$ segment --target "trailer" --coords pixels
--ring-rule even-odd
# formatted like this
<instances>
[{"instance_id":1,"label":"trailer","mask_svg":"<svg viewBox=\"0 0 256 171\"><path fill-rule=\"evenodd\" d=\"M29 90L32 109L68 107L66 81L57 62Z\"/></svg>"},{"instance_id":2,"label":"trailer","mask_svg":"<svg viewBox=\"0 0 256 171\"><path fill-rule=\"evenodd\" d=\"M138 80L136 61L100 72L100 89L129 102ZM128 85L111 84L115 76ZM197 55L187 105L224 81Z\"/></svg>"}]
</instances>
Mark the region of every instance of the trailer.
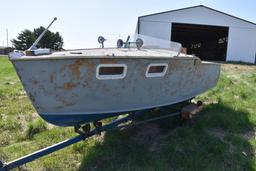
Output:
<instances>
[{"instance_id":1,"label":"trailer","mask_svg":"<svg viewBox=\"0 0 256 171\"><path fill-rule=\"evenodd\" d=\"M18 167L54 152L62 149L69 146L81 141L84 141L91 137L99 134L103 132L118 129L125 128L137 125L145 124L146 123L164 119L176 116L180 116L182 120L189 120L193 117L187 117L196 113L197 112L200 111L200 106L192 103L180 103L179 106L183 106L176 109L177 105L174 105L157 108L147 109L149 110L143 110L127 113L122 114L116 119L109 123L102 125L102 122L96 122L88 124L75 126L74 130L78 135L74 137L55 144L51 146L42 149L17 159L9 162L0 161L0 171L7 171ZM155 112L160 110L161 116L151 118L144 120L137 121L138 117L146 114L151 112ZM91 130L91 125L94 125L94 129ZM201 102L197 103L201 105Z\"/></svg>"}]
</instances>

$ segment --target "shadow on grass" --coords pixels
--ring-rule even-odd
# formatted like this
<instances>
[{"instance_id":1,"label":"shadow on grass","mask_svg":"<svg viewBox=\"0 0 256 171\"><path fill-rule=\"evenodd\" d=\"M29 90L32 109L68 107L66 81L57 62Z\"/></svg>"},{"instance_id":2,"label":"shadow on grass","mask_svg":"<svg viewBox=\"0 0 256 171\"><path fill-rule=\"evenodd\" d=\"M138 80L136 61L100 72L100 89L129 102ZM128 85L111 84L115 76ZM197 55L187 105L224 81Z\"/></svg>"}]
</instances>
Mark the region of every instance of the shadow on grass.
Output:
<instances>
[{"instance_id":1,"label":"shadow on grass","mask_svg":"<svg viewBox=\"0 0 256 171\"><path fill-rule=\"evenodd\" d=\"M174 118L155 123L152 123L127 129L109 132L103 137L102 141L98 141L90 148L80 146L80 152L84 154L82 162L80 166L80 170L255 170L254 148L250 141L250 133L254 132L253 128L255 123L251 123L247 113L242 111L236 111L222 104L214 104L207 106L203 112L194 119L192 125L185 124L181 126L178 118ZM79 152L79 146L75 149Z\"/></svg>"}]
</instances>

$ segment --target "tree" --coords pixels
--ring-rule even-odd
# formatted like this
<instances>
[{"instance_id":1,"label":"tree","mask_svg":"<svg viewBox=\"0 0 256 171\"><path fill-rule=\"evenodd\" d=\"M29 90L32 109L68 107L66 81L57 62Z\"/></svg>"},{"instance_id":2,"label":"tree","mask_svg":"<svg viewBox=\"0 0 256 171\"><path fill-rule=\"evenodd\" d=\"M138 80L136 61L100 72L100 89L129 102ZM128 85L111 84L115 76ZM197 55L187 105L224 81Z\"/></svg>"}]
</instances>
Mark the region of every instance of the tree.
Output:
<instances>
[{"instance_id":1,"label":"tree","mask_svg":"<svg viewBox=\"0 0 256 171\"><path fill-rule=\"evenodd\" d=\"M19 50L26 50L30 48L30 47L39 36L45 29L45 28L41 26L42 27L37 28L32 31L31 31L27 29L23 30L22 32L18 34L17 39L12 39L11 41L16 49ZM43 37L39 42L37 45L38 48L48 48L56 50L61 50L63 45L63 39L59 32L54 33L48 30Z\"/></svg>"}]
</instances>

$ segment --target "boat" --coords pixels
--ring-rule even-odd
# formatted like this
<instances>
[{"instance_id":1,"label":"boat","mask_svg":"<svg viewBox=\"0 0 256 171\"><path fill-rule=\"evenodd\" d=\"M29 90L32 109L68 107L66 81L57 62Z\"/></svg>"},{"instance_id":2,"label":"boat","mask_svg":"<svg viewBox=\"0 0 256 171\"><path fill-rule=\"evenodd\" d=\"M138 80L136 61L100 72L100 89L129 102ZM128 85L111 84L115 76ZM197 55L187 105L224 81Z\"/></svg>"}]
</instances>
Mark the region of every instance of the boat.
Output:
<instances>
[{"instance_id":1,"label":"boat","mask_svg":"<svg viewBox=\"0 0 256 171\"><path fill-rule=\"evenodd\" d=\"M25 90L38 114L48 122L60 126L74 126L97 121L122 114L137 111L167 106L188 100L205 92L214 87L218 82L220 71L220 65L212 62L201 61L198 57L181 53L181 44L165 40L161 40L156 38L149 38L149 36L137 35L132 40L129 35L127 40L118 39L116 47L104 47L106 40L104 37L99 37L100 48L95 48L54 52L47 49L37 49L36 45L44 33L37 40L26 52L16 51L10 54L9 57L23 85Z\"/></svg>"}]
</instances>

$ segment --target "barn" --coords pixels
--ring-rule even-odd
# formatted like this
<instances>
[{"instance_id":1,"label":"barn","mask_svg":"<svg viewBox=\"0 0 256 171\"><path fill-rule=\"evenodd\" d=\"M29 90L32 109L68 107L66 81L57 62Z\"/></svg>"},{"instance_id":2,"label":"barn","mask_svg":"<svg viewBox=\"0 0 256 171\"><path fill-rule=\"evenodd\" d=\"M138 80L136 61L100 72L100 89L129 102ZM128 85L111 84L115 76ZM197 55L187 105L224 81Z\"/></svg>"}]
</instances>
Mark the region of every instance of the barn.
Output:
<instances>
[{"instance_id":1,"label":"barn","mask_svg":"<svg viewBox=\"0 0 256 171\"><path fill-rule=\"evenodd\" d=\"M180 42L189 54L195 54L204 60L221 61L239 61L252 63L256 63L256 24L254 23L237 17L205 6L201 5L175 10L169 11L147 15L138 17L138 22L137 24L136 33L173 41Z\"/></svg>"}]
</instances>

